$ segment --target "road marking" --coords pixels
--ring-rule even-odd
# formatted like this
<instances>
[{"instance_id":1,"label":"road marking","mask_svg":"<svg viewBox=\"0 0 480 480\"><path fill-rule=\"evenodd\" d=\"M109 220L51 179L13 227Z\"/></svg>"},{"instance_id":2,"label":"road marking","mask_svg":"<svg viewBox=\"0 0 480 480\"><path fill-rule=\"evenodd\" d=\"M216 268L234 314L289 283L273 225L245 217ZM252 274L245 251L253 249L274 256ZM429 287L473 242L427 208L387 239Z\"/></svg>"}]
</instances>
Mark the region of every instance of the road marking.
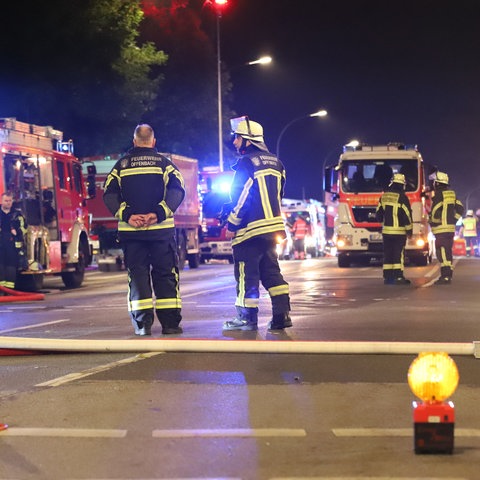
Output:
<instances>
[{"instance_id":1,"label":"road marking","mask_svg":"<svg viewBox=\"0 0 480 480\"><path fill-rule=\"evenodd\" d=\"M146 353L140 354L128 358L102 365L80 372L75 372L35 385L37 387L55 387L101 372L109 370L121 365L129 364L165 353L163 352L150 352Z\"/></svg>"},{"instance_id":2,"label":"road marking","mask_svg":"<svg viewBox=\"0 0 480 480\"><path fill-rule=\"evenodd\" d=\"M183 429L161 430L153 430L152 435L155 438L179 438L202 437L305 437L307 432L303 429L272 428L270 429Z\"/></svg>"},{"instance_id":3,"label":"road marking","mask_svg":"<svg viewBox=\"0 0 480 480\"><path fill-rule=\"evenodd\" d=\"M55 324L66 322L70 321L70 319L62 319L54 321L41 323L29 325L27 326L17 327L9 329L0 330L0 333L4 333L16 331L29 329L39 327Z\"/></svg>"},{"instance_id":4,"label":"road marking","mask_svg":"<svg viewBox=\"0 0 480 480\"><path fill-rule=\"evenodd\" d=\"M413 437L414 432L412 428L341 428L339 429L332 429L332 431L336 437ZM455 437L480 437L480 429L469 429L455 428L454 433Z\"/></svg>"},{"instance_id":5,"label":"road marking","mask_svg":"<svg viewBox=\"0 0 480 480\"><path fill-rule=\"evenodd\" d=\"M440 480L439 477L421 477L417 476L413 477L401 477L383 476L367 477L363 476L359 477L358 476L354 477L350 476L349 477L331 476L323 476L319 477L272 477L268 480ZM468 480L467 478L463 477L441 477L441 480Z\"/></svg>"},{"instance_id":6,"label":"road marking","mask_svg":"<svg viewBox=\"0 0 480 480\"><path fill-rule=\"evenodd\" d=\"M34 437L73 437L96 438L126 438L127 430L102 429L64 428L22 428L10 427L0 432L0 436Z\"/></svg>"}]
</instances>

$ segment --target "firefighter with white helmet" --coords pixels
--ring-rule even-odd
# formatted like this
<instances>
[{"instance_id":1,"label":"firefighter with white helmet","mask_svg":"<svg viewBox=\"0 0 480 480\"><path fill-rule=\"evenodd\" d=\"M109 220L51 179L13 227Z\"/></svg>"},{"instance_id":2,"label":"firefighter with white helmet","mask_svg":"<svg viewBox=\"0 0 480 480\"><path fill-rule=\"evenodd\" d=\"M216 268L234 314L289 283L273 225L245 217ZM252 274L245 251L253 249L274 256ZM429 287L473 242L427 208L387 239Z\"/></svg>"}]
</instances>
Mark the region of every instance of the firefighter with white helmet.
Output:
<instances>
[{"instance_id":1,"label":"firefighter with white helmet","mask_svg":"<svg viewBox=\"0 0 480 480\"><path fill-rule=\"evenodd\" d=\"M383 223L382 230L384 254L383 267L383 272L384 284L389 285L407 285L412 282L404 277L404 252L407 238L412 236L413 227L411 206L408 198L405 193L406 181L405 176L400 173L394 173L390 184L379 200L376 212L376 220Z\"/></svg>"},{"instance_id":2,"label":"firefighter with white helmet","mask_svg":"<svg viewBox=\"0 0 480 480\"><path fill-rule=\"evenodd\" d=\"M465 218L462 219L462 226L461 231L466 243L466 255L470 256L473 251L474 256L478 256L477 233L477 219L472 209L467 210Z\"/></svg>"},{"instance_id":3,"label":"firefighter with white helmet","mask_svg":"<svg viewBox=\"0 0 480 480\"><path fill-rule=\"evenodd\" d=\"M440 278L434 283L438 285L446 285L451 283L453 272L453 246L456 222L462 217L464 210L463 204L458 200L454 191L449 185L449 178L447 174L438 170L434 177L434 194L429 219L430 226L435 237L435 242L436 256L440 263Z\"/></svg>"},{"instance_id":4,"label":"firefighter with white helmet","mask_svg":"<svg viewBox=\"0 0 480 480\"><path fill-rule=\"evenodd\" d=\"M223 208L228 212L227 225L232 244L234 260L234 272L236 283L236 317L223 325L223 330L258 330L258 308L260 296L259 286L260 281L269 294L272 306L272 318L268 326L269 330L281 330L293 326L289 314L290 308L289 285L283 278L279 265L276 250L276 239L279 234L285 236L285 228L281 212L281 199L284 193L285 175L285 168L277 157L269 152L264 140L262 125L245 117L231 119L231 128L234 139L233 143L240 156L233 168L235 172L231 187L231 203Z\"/></svg>"}]
</instances>

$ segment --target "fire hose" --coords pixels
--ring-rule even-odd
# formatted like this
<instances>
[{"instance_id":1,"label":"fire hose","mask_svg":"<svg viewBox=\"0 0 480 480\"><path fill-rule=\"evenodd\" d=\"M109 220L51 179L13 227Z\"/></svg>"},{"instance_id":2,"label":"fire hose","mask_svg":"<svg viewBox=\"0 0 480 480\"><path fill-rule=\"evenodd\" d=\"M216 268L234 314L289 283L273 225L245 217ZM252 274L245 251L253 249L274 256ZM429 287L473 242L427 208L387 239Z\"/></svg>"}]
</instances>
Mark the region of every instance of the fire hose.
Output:
<instances>
[{"instance_id":1,"label":"fire hose","mask_svg":"<svg viewBox=\"0 0 480 480\"><path fill-rule=\"evenodd\" d=\"M13 302L39 301L45 298L44 294L39 293L25 292L12 289L0 285L0 292L4 294L0 296L0 303Z\"/></svg>"}]
</instances>

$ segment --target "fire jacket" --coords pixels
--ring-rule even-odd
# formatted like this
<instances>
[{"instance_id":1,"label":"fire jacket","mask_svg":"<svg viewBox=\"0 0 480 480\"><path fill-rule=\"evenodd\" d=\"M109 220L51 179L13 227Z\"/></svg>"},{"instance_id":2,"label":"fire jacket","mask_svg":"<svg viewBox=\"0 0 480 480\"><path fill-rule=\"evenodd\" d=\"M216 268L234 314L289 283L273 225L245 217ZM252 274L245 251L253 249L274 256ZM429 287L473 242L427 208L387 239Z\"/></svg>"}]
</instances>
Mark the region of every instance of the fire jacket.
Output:
<instances>
[{"instance_id":1,"label":"fire jacket","mask_svg":"<svg viewBox=\"0 0 480 480\"><path fill-rule=\"evenodd\" d=\"M157 152L155 148L139 147L134 147L124 156L118 160L105 181L103 197L105 204L112 214L119 220L118 224L119 240L152 240L164 238L174 233L174 220L173 215L185 196L184 180L178 168L166 157ZM156 213L158 222L149 226L136 228L127 223L132 214L147 214Z\"/></svg>"},{"instance_id":2,"label":"fire jacket","mask_svg":"<svg viewBox=\"0 0 480 480\"><path fill-rule=\"evenodd\" d=\"M435 194L433 198L429 221L433 234L446 233L454 233L456 223L462 216L464 212L463 204L456 198L456 193L447 186L449 185L440 185L435 188Z\"/></svg>"},{"instance_id":3,"label":"fire jacket","mask_svg":"<svg viewBox=\"0 0 480 480\"><path fill-rule=\"evenodd\" d=\"M470 216L466 217L462 220L463 230L463 236L466 237L477 237L477 220L475 217Z\"/></svg>"},{"instance_id":4,"label":"fire jacket","mask_svg":"<svg viewBox=\"0 0 480 480\"><path fill-rule=\"evenodd\" d=\"M233 246L255 237L272 238L280 232L285 237L285 228L281 212L281 200L283 196L286 176L284 166L276 156L271 153L259 150L253 146L248 146L245 155L240 158L234 167L236 171L232 182L231 191L232 209L228 217L228 230L236 232L232 242Z\"/></svg>"},{"instance_id":5,"label":"fire jacket","mask_svg":"<svg viewBox=\"0 0 480 480\"><path fill-rule=\"evenodd\" d=\"M408 198L404 192L402 184L393 183L388 190L384 192L379 201L376 212L376 220L383 223L382 234L393 235L405 235L410 236L413 230L412 213L410 203Z\"/></svg>"},{"instance_id":6,"label":"fire jacket","mask_svg":"<svg viewBox=\"0 0 480 480\"><path fill-rule=\"evenodd\" d=\"M302 218L297 218L294 223L292 230L295 239L304 239L305 237L309 232L309 226L306 221Z\"/></svg>"},{"instance_id":7,"label":"fire jacket","mask_svg":"<svg viewBox=\"0 0 480 480\"><path fill-rule=\"evenodd\" d=\"M21 212L13 209L8 213L6 213L0 209L0 244L4 246L10 244L14 245L17 250L23 249L24 245L24 236L27 229L25 219ZM11 232L15 229L15 235Z\"/></svg>"}]
</instances>

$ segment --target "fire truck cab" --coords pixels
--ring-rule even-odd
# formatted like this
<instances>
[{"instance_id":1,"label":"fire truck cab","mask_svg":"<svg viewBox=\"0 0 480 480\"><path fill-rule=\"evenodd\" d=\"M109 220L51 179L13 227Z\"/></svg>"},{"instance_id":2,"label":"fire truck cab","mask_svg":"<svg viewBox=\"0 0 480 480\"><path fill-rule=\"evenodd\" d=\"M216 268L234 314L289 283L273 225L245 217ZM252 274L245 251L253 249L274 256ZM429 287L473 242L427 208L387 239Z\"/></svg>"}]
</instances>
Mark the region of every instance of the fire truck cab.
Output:
<instances>
[{"instance_id":1,"label":"fire truck cab","mask_svg":"<svg viewBox=\"0 0 480 480\"><path fill-rule=\"evenodd\" d=\"M406 257L412 264L425 265L431 261L433 252L433 237L430 231L428 221L428 166L424 164L422 157L416 146L397 143L391 143L384 145L373 145L361 144L357 146L345 145L337 165L326 167L324 177L324 190L332 195L337 202L337 213L334 226L334 239L336 246L339 267L348 267L351 263L383 258L382 225L375 220L375 213L380 197L389 184L394 173L404 173L407 183L405 191L412 207L413 235L406 243Z\"/></svg>"},{"instance_id":2,"label":"fire truck cab","mask_svg":"<svg viewBox=\"0 0 480 480\"><path fill-rule=\"evenodd\" d=\"M13 118L1 118L0 123L0 192L12 193L14 202L13 207L21 211L26 220L27 226L24 249L27 265L19 266L16 289L33 291L42 289L44 274L60 274L66 287L75 288L82 284L86 267L91 263L91 253L88 234L89 228L88 212L86 206L87 193L83 179L81 162L73 155L73 144L71 140L64 142L62 132L54 129L50 126L39 126L20 122Z\"/></svg>"}]
</instances>

